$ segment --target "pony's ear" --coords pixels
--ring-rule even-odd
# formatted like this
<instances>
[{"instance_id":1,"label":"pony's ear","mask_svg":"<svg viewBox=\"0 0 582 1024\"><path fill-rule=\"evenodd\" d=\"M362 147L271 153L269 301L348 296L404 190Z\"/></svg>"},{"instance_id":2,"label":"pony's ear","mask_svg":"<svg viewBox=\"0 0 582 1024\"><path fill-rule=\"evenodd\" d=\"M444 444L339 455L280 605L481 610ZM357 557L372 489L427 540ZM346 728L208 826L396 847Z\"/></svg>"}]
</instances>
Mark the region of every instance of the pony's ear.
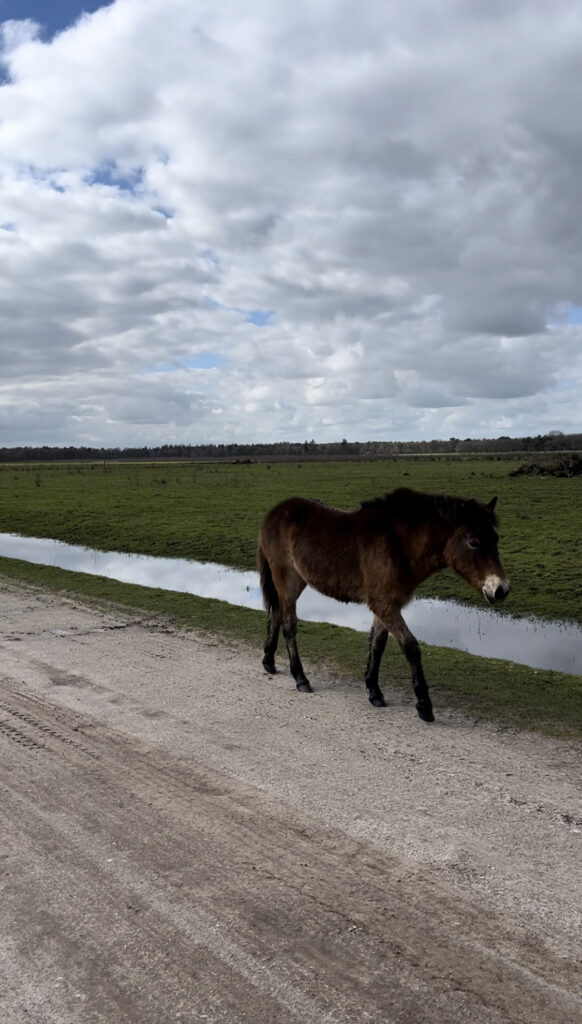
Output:
<instances>
[{"instance_id":1,"label":"pony's ear","mask_svg":"<svg viewBox=\"0 0 582 1024\"><path fill-rule=\"evenodd\" d=\"M451 501L449 508L445 511L444 518L456 526L461 526L466 525L467 521L473 519L478 506L477 500L470 498L468 499L461 499L458 501Z\"/></svg>"},{"instance_id":2,"label":"pony's ear","mask_svg":"<svg viewBox=\"0 0 582 1024\"><path fill-rule=\"evenodd\" d=\"M495 495L487 505L488 509L492 512L493 512L496 506L498 498Z\"/></svg>"}]
</instances>

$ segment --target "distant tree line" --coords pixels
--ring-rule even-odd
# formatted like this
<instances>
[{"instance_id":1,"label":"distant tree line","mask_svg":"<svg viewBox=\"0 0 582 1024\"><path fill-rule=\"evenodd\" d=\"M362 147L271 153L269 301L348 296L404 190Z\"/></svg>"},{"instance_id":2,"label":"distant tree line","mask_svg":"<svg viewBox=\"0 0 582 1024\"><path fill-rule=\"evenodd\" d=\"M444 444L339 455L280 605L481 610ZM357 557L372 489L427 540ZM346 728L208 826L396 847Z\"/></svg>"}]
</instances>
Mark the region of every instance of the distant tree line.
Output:
<instances>
[{"instance_id":1,"label":"distant tree line","mask_svg":"<svg viewBox=\"0 0 582 1024\"><path fill-rule=\"evenodd\" d=\"M208 461L289 461L353 459L368 460L407 456L473 454L548 453L582 451L582 433L568 434L552 430L549 434L521 438L499 437L494 439L454 438L447 440L415 441L379 441L318 443L314 441L249 444L183 444L120 448L96 448L84 446L21 446L0 448L0 462L53 461L177 460Z\"/></svg>"}]
</instances>

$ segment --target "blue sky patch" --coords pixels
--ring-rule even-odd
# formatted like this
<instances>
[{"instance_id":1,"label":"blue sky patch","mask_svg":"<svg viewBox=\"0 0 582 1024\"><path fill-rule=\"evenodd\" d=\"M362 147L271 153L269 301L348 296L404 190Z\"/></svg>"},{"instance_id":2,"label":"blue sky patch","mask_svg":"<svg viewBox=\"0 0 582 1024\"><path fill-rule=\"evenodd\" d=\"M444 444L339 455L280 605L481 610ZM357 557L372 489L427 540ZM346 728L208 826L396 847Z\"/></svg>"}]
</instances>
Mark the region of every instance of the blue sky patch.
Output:
<instances>
[{"instance_id":1,"label":"blue sky patch","mask_svg":"<svg viewBox=\"0 0 582 1024\"><path fill-rule=\"evenodd\" d=\"M143 168L139 167L129 173L120 171L113 162L107 162L94 169L87 179L89 184L96 184L103 185L133 194L139 189L143 182L144 174Z\"/></svg>"},{"instance_id":2,"label":"blue sky patch","mask_svg":"<svg viewBox=\"0 0 582 1024\"><path fill-rule=\"evenodd\" d=\"M225 365L228 360L217 353L211 352L204 352L192 357L188 357L181 360L182 365L191 369L213 369Z\"/></svg>"},{"instance_id":3,"label":"blue sky patch","mask_svg":"<svg viewBox=\"0 0 582 1024\"><path fill-rule=\"evenodd\" d=\"M148 374L163 373L170 373L182 369L196 369L205 370L217 368L228 364L228 359L214 352L203 352L190 357L186 357L179 359L174 362L163 362L155 364L143 371Z\"/></svg>"},{"instance_id":4,"label":"blue sky patch","mask_svg":"<svg viewBox=\"0 0 582 1024\"><path fill-rule=\"evenodd\" d=\"M568 323L573 324L582 324L582 307L574 306L569 310L568 317Z\"/></svg>"},{"instance_id":5,"label":"blue sky patch","mask_svg":"<svg viewBox=\"0 0 582 1024\"><path fill-rule=\"evenodd\" d=\"M38 23L42 29L41 36L43 40L50 39L57 33L65 29L75 23L83 13L92 13L97 9L110 5L96 0L40 0L0 0L0 22L11 20L32 20Z\"/></svg>"},{"instance_id":6,"label":"blue sky patch","mask_svg":"<svg viewBox=\"0 0 582 1024\"><path fill-rule=\"evenodd\" d=\"M269 310L265 311L259 310L252 310L246 314L246 322L262 327L271 325L275 315L275 310Z\"/></svg>"}]
</instances>

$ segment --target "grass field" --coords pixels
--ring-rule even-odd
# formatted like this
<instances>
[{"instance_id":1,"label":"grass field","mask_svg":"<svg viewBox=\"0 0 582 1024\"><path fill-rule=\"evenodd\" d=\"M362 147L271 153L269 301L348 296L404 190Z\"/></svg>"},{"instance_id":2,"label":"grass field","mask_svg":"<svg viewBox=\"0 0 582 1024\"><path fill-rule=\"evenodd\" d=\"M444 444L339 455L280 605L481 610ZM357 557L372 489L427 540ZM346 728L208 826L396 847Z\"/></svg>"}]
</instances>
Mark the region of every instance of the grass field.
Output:
<instances>
[{"instance_id":1,"label":"grass field","mask_svg":"<svg viewBox=\"0 0 582 1024\"><path fill-rule=\"evenodd\" d=\"M97 548L218 562L239 568L254 568L257 528L266 511L279 500L293 494L315 497L347 509L402 484L422 490L478 497L485 501L498 494L501 529L500 551L506 571L512 582L512 592L502 611L514 614L582 621L582 478L510 477L518 461L433 459L364 463L195 464L191 463L25 464L0 466L0 531L53 538ZM420 592L425 595L476 603L481 599L452 573L442 573L425 583Z\"/></svg>"}]
</instances>

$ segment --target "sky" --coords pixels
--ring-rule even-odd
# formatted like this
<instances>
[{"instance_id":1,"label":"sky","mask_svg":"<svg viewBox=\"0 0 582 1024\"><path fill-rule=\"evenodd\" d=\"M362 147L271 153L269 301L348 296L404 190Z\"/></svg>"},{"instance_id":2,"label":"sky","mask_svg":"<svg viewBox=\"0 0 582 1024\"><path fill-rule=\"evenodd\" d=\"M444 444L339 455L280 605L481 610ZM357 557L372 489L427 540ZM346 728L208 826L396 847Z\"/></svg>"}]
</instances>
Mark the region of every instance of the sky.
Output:
<instances>
[{"instance_id":1,"label":"sky","mask_svg":"<svg viewBox=\"0 0 582 1024\"><path fill-rule=\"evenodd\" d=\"M515 436L582 429L582 9L568 0L328 0L116 0L107 6L64 0L0 0L0 445L134 445Z\"/></svg>"}]
</instances>

